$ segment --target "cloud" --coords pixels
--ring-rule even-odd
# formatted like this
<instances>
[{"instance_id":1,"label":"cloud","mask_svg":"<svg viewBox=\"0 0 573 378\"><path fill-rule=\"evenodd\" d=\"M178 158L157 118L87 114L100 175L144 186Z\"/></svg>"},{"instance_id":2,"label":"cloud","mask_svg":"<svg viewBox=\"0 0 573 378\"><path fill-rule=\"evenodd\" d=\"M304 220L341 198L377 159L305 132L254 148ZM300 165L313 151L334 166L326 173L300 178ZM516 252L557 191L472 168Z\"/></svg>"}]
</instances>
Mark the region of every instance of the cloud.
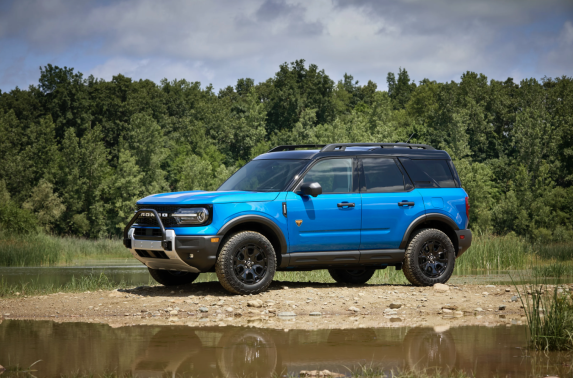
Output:
<instances>
[{"instance_id":1,"label":"cloud","mask_svg":"<svg viewBox=\"0 0 573 378\"><path fill-rule=\"evenodd\" d=\"M265 80L277 71L279 64L302 58L323 68L336 80L347 71L363 82L371 79L384 89L386 73L406 66L411 77L420 80L426 77L436 80L458 79L467 70L482 72L501 81L511 75L517 79L532 76L573 74L569 53L561 46L570 46L573 35L573 4L570 0L518 1L477 0L460 2L456 0L408 0L396 1L362 0L347 1L335 0L217 0L173 0L166 2L151 0L126 0L93 2L54 0L18 0L4 5L0 17L0 70L17 66L25 49L26 68L55 62L106 78L120 73L137 78L183 78L211 82L218 88L234 84L237 78L246 77ZM0 89L14 84L5 75L0 80ZM14 43L24 48L13 49Z\"/></svg>"}]
</instances>

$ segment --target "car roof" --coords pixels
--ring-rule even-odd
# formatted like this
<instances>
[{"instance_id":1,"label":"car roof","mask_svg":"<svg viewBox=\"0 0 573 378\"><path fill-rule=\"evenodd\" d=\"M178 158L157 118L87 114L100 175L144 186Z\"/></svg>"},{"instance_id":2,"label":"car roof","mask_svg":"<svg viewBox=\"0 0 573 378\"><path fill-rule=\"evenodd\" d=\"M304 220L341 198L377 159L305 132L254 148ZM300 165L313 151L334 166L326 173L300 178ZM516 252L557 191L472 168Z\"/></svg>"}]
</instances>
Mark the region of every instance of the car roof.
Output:
<instances>
[{"instance_id":1,"label":"car roof","mask_svg":"<svg viewBox=\"0 0 573 378\"><path fill-rule=\"evenodd\" d=\"M253 160L285 160L289 159L296 160L307 160L325 157L354 156L385 156L406 157L412 159L443 159L450 160L450 156L446 151L430 149L414 149L406 147L396 147L386 148L377 147L349 146L344 150L325 151L317 150L292 150L269 152L258 156Z\"/></svg>"}]
</instances>

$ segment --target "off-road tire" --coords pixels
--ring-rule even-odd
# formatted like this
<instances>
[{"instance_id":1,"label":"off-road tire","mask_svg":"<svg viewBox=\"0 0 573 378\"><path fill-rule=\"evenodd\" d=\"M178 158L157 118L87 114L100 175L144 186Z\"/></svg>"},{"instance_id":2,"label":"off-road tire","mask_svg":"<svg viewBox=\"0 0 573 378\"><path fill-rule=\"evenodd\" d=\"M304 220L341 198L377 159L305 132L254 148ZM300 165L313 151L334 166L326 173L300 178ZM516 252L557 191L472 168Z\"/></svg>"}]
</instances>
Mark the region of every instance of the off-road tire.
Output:
<instances>
[{"instance_id":1,"label":"off-road tire","mask_svg":"<svg viewBox=\"0 0 573 378\"><path fill-rule=\"evenodd\" d=\"M456 256L454 247L448 236L443 232L437 229L429 228L416 231L411 238L406 251L403 267L403 271L409 282L416 286L431 286L437 283L446 283L453 273ZM430 277L426 275L420 266L419 257L425 244L432 241L439 242L443 249L447 260L447 265L443 272L438 277Z\"/></svg>"},{"instance_id":2,"label":"off-road tire","mask_svg":"<svg viewBox=\"0 0 573 378\"><path fill-rule=\"evenodd\" d=\"M150 274L154 280L161 284L165 286L173 286L190 284L196 280L199 275L199 273L176 271L163 270L148 268Z\"/></svg>"},{"instance_id":3,"label":"off-road tire","mask_svg":"<svg viewBox=\"0 0 573 378\"><path fill-rule=\"evenodd\" d=\"M336 282L344 284L364 284L375 274L375 269L371 268L357 268L355 269L327 269L331 276Z\"/></svg>"},{"instance_id":4,"label":"off-road tire","mask_svg":"<svg viewBox=\"0 0 573 378\"><path fill-rule=\"evenodd\" d=\"M267 238L258 232L250 231L242 231L225 239L216 263L216 273L221 284L226 290L234 294L254 294L262 292L266 290L272 282L276 269L277 264L275 251L272 245ZM251 284L243 282L237 275L240 274L234 269L241 269L236 264L235 260L239 253L244 250L248 252L250 248L255 248L257 253L262 253L266 259L265 263L266 269L260 280Z\"/></svg>"}]
</instances>

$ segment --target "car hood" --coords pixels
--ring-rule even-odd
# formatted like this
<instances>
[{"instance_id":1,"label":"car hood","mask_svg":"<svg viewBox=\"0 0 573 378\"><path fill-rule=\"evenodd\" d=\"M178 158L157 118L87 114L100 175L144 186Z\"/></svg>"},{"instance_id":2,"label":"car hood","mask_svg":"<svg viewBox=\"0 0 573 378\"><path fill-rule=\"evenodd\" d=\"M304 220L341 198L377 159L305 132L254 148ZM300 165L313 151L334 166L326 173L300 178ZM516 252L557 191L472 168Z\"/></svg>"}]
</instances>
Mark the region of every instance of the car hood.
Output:
<instances>
[{"instance_id":1,"label":"car hood","mask_svg":"<svg viewBox=\"0 0 573 378\"><path fill-rule=\"evenodd\" d=\"M138 205L154 204L171 205L198 204L235 203L240 202L257 202L272 201L278 196L279 192L261 192L239 191L188 191L186 192L177 192L156 194L145 197L137 202Z\"/></svg>"}]
</instances>

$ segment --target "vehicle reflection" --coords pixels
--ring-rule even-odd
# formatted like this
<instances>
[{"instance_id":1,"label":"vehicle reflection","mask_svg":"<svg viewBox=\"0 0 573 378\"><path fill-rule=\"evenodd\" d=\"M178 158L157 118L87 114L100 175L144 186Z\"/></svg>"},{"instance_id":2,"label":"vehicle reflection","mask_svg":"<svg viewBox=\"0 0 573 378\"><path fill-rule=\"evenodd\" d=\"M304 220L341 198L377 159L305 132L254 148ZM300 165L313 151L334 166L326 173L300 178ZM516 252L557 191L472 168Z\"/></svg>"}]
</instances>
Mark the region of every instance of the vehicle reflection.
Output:
<instances>
[{"instance_id":1,"label":"vehicle reflection","mask_svg":"<svg viewBox=\"0 0 573 378\"><path fill-rule=\"evenodd\" d=\"M365 329L312 331L292 330L288 332L253 328L203 328L170 327L162 329L152 337L146 349L132 364L133 376L148 377L179 376L242 377L246 376L265 377L292 374L298 375L299 371L327 368L331 371L348 372L349 368L365 365L387 369L406 368L419 369L438 368L442 371L451 369L456 363L456 347L449 330L435 330L431 328L398 329L393 333L388 330Z\"/></svg>"}]
</instances>

